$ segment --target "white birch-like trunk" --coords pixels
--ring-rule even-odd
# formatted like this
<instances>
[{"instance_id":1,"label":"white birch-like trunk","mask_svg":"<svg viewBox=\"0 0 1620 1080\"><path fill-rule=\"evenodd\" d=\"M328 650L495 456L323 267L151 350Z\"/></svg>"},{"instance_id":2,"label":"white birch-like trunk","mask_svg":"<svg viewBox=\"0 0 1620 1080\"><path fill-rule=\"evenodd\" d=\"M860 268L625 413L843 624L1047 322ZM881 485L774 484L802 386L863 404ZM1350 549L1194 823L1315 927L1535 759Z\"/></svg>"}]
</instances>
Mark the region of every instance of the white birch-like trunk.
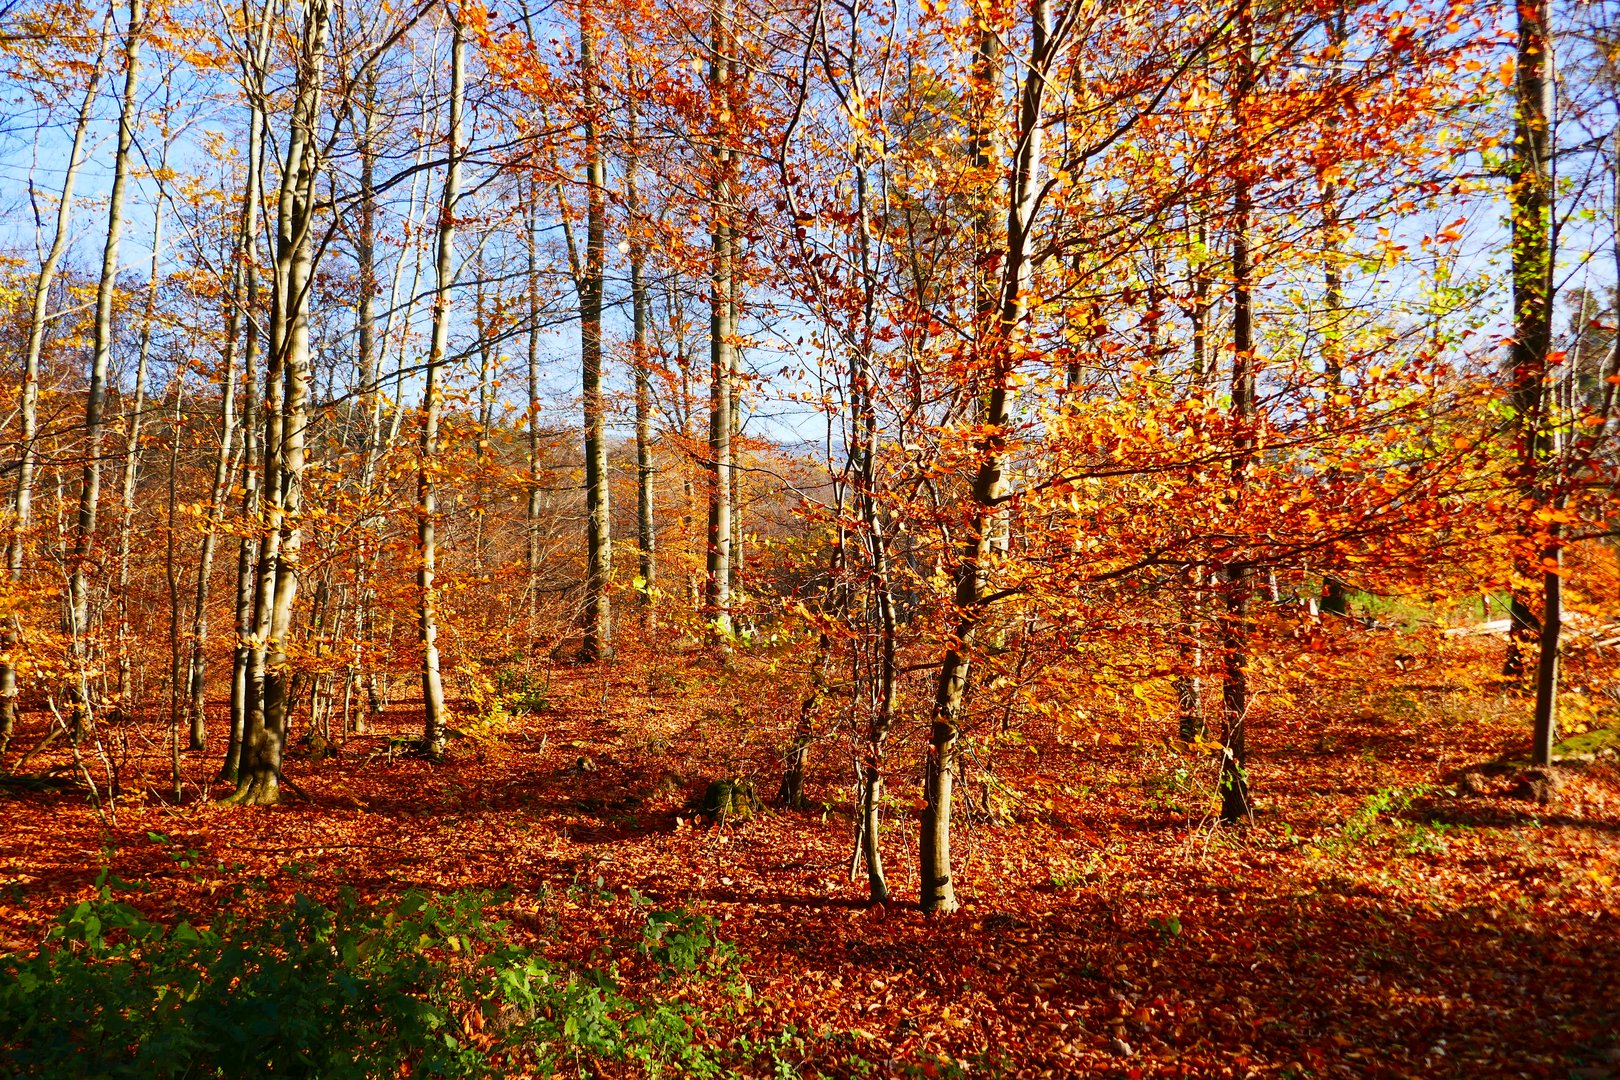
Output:
<instances>
[{"instance_id":1,"label":"white birch-like trunk","mask_svg":"<svg viewBox=\"0 0 1620 1080\"><path fill-rule=\"evenodd\" d=\"M452 19L450 96L448 106L447 164L437 237L436 278L430 351L425 373L423 419L418 476L419 505L418 542L419 635L422 652L422 682L424 706L423 748L431 759L442 757L447 741L447 717L437 641L436 550L437 498L435 473L438 467L440 413L442 409L441 371L447 353L450 294L454 276L455 216L459 202L460 160L462 152L463 70L464 61L463 30L459 20Z\"/></svg>"}]
</instances>

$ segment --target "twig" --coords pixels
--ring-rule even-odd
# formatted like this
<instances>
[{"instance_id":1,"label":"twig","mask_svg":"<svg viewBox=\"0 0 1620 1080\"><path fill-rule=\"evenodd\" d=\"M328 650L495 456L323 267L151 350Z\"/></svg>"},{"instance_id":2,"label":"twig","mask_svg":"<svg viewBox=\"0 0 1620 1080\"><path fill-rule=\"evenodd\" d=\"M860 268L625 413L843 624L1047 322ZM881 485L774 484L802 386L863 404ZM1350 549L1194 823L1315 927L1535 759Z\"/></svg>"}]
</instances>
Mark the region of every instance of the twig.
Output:
<instances>
[{"instance_id":1,"label":"twig","mask_svg":"<svg viewBox=\"0 0 1620 1080\"><path fill-rule=\"evenodd\" d=\"M35 756L50 745L63 730L59 728L51 728L41 740L31 749L8 771L16 774Z\"/></svg>"},{"instance_id":2,"label":"twig","mask_svg":"<svg viewBox=\"0 0 1620 1080\"><path fill-rule=\"evenodd\" d=\"M104 828L111 828L115 821L111 820L103 804L98 787L84 762L79 749L77 736L69 740L74 765L82 775L89 789L92 803ZM54 701L54 695L48 695L46 700L48 708L63 731L67 731L67 726Z\"/></svg>"}]
</instances>

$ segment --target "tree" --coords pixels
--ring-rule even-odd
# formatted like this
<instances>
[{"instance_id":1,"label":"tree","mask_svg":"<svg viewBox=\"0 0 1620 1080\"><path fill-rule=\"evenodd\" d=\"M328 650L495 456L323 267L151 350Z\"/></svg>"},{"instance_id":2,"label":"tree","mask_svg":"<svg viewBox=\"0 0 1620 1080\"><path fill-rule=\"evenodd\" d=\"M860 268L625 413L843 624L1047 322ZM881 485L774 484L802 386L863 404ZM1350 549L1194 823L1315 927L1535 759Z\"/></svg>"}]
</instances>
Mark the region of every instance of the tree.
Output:
<instances>
[{"instance_id":1,"label":"tree","mask_svg":"<svg viewBox=\"0 0 1620 1080\"><path fill-rule=\"evenodd\" d=\"M6 550L7 574L15 590L23 581L32 515L32 505L38 453L40 367L51 288L68 244L78 174L85 161L85 144L109 46L112 7L107 8L96 37L96 49L76 119L59 197L51 244L34 281L19 405L21 436L12 524ZM21 618L14 612L0 631L0 756L5 752L14 732L18 696L16 652L21 642Z\"/></svg>"},{"instance_id":2,"label":"tree","mask_svg":"<svg viewBox=\"0 0 1620 1080\"><path fill-rule=\"evenodd\" d=\"M602 318L605 279L606 161L599 125L600 93L597 54L598 34L592 0L581 0L579 27L581 98L586 197L586 234L583 261L574 258L580 312L583 391L587 561L584 617L585 631L580 657L587 661L610 659L613 653L611 604L612 542L605 418L602 384Z\"/></svg>"},{"instance_id":3,"label":"tree","mask_svg":"<svg viewBox=\"0 0 1620 1080\"><path fill-rule=\"evenodd\" d=\"M1241 501L1248 480L1256 444L1253 432L1258 381L1258 363L1253 328L1253 271L1250 241L1253 181L1244 162L1235 163L1231 219L1232 336L1231 415L1236 437L1231 466L1232 486ZM1246 773L1245 732L1249 703L1247 648L1253 628L1248 624L1252 567L1238 560L1224 567L1224 614L1221 627L1223 672L1223 752L1220 782L1223 821L1234 823L1251 815ZM1238 37L1231 95L1235 129L1249 131L1249 100L1255 86L1253 17L1246 0L1240 0Z\"/></svg>"},{"instance_id":4,"label":"tree","mask_svg":"<svg viewBox=\"0 0 1620 1080\"><path fill-rule=\"evenodd\" d=\"M972 649L991 594L989 566L996 543L995 524L1009 494L1006 430L1012 419L1013 385L1034 284L1034 227L1041 194L1046 100L1050 78L1065 48L1074 13L1067 8L1055 27L1048 0L1036 0L1030 7L1028 48L1019 102L1002 250L999 297L993 317L977 326L976 361L981 366L985 404L975 455L978 462L971 490L971 508L954 572L957 622L941 664L932 703L930 739L926 755L921 844L921 909L946 914L959 906L951 876L950 826L960 717L970 672Z\"/></svg>"},{"instance_id":5,"label":"tree","mask_svg":"<svg viewBox=\"0 0 1620 1080\"><path fill-rule=\"evenodd\" d=\"M67 626L78 682L72 693L75 734L83 731L92 716L88 673L91 591L90 575L102 480L102 442L105 426L108 372L112 349L114 298L123 225L124 202L131 165L131 150L138 121L138 94L142 38L145 32L145 12L142 0L129 0L124 49L125 80L120 106L106 229L96 301L93 348L85 410L85 462L76 518L67 603Z\"/></svg>"},{"instance_id":6,"label":"tree","mask_svg":"<svg viewBox=\"0 0 1620 1080\"><path fill-rule=\"evenodd\" d=\"M1510 397L1515 419L1516 480L1529 511L1519 517L1521 579L1541 578L1542 614L1537 620L1521 590L1515 590L1512 601L1513 622L1507 666L1510 673L1522 670L1521 647L1532 635L1537 641L1535 724L1532 757L1537 764L1549 763L1554 739L1558 649L1561 620L1561 581L1556 523L1538 524L1536 512L1548 510L1547 461L1556 451L1546 389L1552 340L1553 276L1550 103L1552 50L1547 4L1534 1L1517 6L1517 44L1515 56L1515 126L1509 188L1513 310Z\"/></svg>"},{"instance_id":7,"label":"tree","mask_svg":"<svg viewBox=\"0 0 1620 1080\"><path fill-rule=\"evenodd\" d=\"M651 342L650 337L651 299L646 277L646 228L638 185L639 155L638 105L633 91L627 101L625 188L633 334L631 352L634 380L634 402L637 510L638 591L645 627L652 630L657 624L656 523L654 509L653 419Z\"/></svg>"},{"instance_id":8,"label":"tree","mask_svg":"<svg viewBox=\"0 0 1620 1080\"><path fill-rule=\"evenodd\" d=\"M305 7L299 35L293 95L277 196L273 295L264 381L263 516L259 535L253 627L247 667L247 706L236 790L229 802L267 806L278 801L293 674L287 652L296 599L303 533L301 518L309 409L311 358L309 325L317 187L322 166L318 130L330 13L328 0L313 0Z\"/></svg>"},{"instance_id":9,"label":"tree","mask_svg":"<svg viewBox=\"0 0 1620 1080\"><path fill-rule=\"evenodd\" d=\"M437 233L436 273L430 351L425 373L422 428L418 472L419 515L418 542L419 635L422 652L422 682L424 706L423 748L432 759L442 757L448 737L446 708L437 641L438 619L435 574L437 559L437 471L439 467L439 431L443 399L440 378L448 347L451 290L454 283L455 226L460 196L464 81L463 27L459 15L451 14L451 79L448 111L446 168Z\"/></svg>"},{"instance_id":10,"label":"tree","mask_svg":"<svg viewBox=\"0 0 1620 1080\"><path fill-rule=\"evenodd\" d=\"M735 368L736 254L734 221L734 158L731 146L735 78L732 27L733 14L728 0L718 0L713 12L708 87L715 124L710 151L709 203L711 256L709 272L710 345L710 391L708 521L705 609L723 649L732 632L731 601L733 442L731 401Z\"/></svg>"}]
</instances>

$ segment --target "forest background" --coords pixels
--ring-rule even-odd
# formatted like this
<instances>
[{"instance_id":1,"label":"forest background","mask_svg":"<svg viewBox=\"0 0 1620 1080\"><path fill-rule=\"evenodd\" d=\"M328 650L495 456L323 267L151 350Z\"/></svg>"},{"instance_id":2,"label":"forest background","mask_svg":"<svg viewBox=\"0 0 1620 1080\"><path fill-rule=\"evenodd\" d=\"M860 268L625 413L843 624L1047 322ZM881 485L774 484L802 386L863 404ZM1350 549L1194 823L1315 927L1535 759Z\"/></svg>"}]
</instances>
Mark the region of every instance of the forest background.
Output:
<instances>
[{"instance_id":1,"label":"forest background","mask_svg":"<svg viewBox=\"0 0 1620 1080\"><path fill-rule=\"evenodd\" d=\"M1100 917L1167 977L1229 996L1206 966L1256 946L1215 888L1208 940L1190 932L1202 882L1259 857L1265 924L1328 933L1321 876L1368 892L1375 920L1414 902L1390 854L1427 858L1454 914L1505 900L1460 868L1552 860L1567 890L1522 910L1527 970L1573 988L1542 1003L1473 987L1536 1033L1474 1051L1531 1070L1614 1060L1592 952L1550 974L1537 948L1611 950L1620 717L1614 493L1620 332L1620 25L1610 4L1263 0L1174 3L618 3L114 3L14 1L0 10L0 303L0 460L6 554L0 651L0 797L12 819L4 925L19 949L52 908L146 878L148 914L205 921L252 878L268 904L358 881L366 903L390 903L402 888L590 886L555 900L550 946L580 963L604 905L681 901L744 908L742 982L799 937L760 908L902 901L940 917L844 933L948 957L947 937L1063 940L1052 920ZM961 971L922 994L945 1017L863 1028L883 989L857 961L866 990L836 995L845 1043L817 1042L802 985L750 1012L688 986L739 1062L765 1053L734 1031L763 1023L804 1068L1075 1068L1332 1070L1377 1043L1376 1026L1266 1027L1285 994L1276 983L1200 1031L1162 994L1069 986L1067 1021L958 1003L983 1031L959 1032L941 998L976 992ZM1473 1023L1448 1018L1444 1035L1400 1036L1400 1069L1445 1072ZM732 889L738 843L799 854ZM399 880L380 868L397 843L434 866ZM1052 1001L1042 950L1012 973ZM286 833L330 861L312 880ZM720 925L678 909L694 941ZM1090 959L1064 977L1109 979ZM441 832L410 833L429 807Z\"/></svg>"}]
</instances>

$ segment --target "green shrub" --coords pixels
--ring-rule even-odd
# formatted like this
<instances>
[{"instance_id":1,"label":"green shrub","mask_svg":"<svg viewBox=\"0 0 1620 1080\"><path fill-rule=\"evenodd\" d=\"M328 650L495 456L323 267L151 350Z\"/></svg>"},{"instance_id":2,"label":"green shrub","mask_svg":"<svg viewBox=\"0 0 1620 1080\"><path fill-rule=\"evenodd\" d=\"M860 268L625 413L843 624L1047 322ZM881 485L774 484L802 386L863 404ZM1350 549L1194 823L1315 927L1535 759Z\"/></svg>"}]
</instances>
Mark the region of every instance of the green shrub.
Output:
<instances>
[{"instance_id":1,"label":"green shrub","mask_svg":"<svg viewBox=\"0 0 1620 1080\"><path fill-rule=\"evenodd\" d=\"M666 980L687 974L733 974L740 963L740 956L732 945L716 938L718 924L714 917L678 910L653 912L648 917L638 949L656 964L661 978Z\"/></svg>"},{"instance_id":2,"label":"green shrub","mask_svg":"<svg viewBox=\"0 0 1620 1080\"><path fill-rule=\"evenodd\" d=\"M1337 837L1322 844L1321 849L1332 855L1345 855L1359 847L1375 842L1385 831L1381 817L1395 821L1408 810L1414 801L1428 792L1428 785L1420 785L1409 788L1383 788L1371 794L1344 822Z\"/></svg>"},{"instance_id":3,"label":"green shrub","mask_svg":"<svg viewBox=\"0 0 1620 1080\"><path fill-rule=\"evenodd\" d=\"M347 892L333 909L301 896L290 905L254 917L224 913L209 927L162 927L113 897L104 886L99 898L68 909L35 955L0 956L0 1075L101 1077L260 1076L354 1078L402 1075L456 1077L593 1072L590 1061L619 1061L646 1075L717 1075L717 1059L696 1041L702 1019L690 1005L663 1000L636 1001L620 990L614 970L568 970L506 940L506 924L483 917L490 896L471 892L435 897L412 893L383 908L362 906ZM644 936L659 963L682 973L729 969L735 953L711 937L712 922L679 912L653 914Z\"/></svg>"},{"instance_id":4,"label":"green shrub","mask_svg":"<svg viewBox=\"0 0 1620 1080\"><path fill-rule=\"evenodd\" d=\"M718 824L747 822L762 810L763 806L750 779L740 777L715 780L707 786L700 809Z\"/></svg>"},{"instance_id":5,"label":"green shrub","mask_svg":"<svg viewBox=\"0 0 1620 1080\"><path fill-rule=\"evenodd\" d=\"M549 672L541 678L528 671L509 668L498 671L495 680L495 689L507 711L513 714L532 714L546 712L550 707Z\"/></svg>"}]
</instances>

